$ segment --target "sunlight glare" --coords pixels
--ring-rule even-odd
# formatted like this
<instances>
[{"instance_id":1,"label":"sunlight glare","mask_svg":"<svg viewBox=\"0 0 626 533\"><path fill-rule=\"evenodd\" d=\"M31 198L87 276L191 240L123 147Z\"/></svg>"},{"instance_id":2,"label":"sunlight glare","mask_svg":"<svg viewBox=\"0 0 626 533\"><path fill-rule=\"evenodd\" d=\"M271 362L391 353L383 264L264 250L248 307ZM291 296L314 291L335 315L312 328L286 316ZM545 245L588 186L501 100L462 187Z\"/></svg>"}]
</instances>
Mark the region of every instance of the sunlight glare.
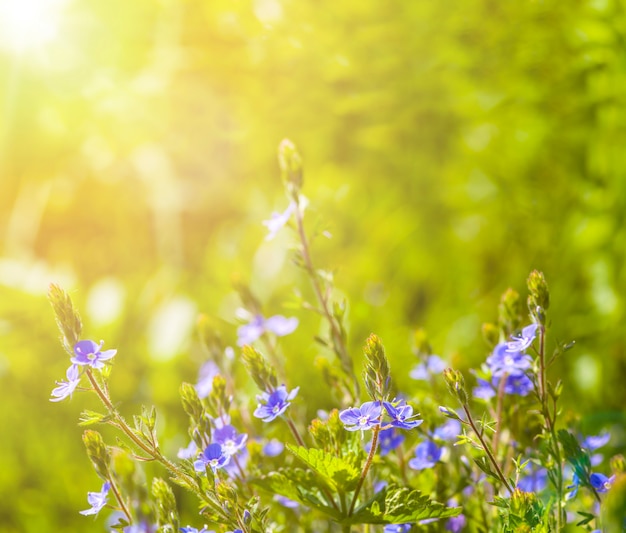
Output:
<instances>
[{"instance_id":1,"label":"sunlight glare","mask_svg":"<svg viewBox=\"0 0 626 533\"><path fill-rule=\"evenodd\" d=\"M67 3L67 0L0 0L0 46L14 52L22 52L26 50L41 48L52 41L57 37L59 30L60 17L63 9Z\"/></svg>"}]
</instances>

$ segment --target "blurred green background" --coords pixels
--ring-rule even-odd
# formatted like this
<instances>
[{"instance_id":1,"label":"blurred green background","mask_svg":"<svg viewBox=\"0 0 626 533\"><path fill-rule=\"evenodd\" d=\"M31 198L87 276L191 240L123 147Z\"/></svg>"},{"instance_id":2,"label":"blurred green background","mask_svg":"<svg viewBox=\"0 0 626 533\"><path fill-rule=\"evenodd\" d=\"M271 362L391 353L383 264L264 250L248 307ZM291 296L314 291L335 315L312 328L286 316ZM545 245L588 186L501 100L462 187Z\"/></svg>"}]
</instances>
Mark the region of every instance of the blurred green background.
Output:
<instances>
[{"instance_id":1,"label":"blurred green background","mask_svg":"<svg viewBox=\"0 0 626 533\"><path fill-rule=\"evenodd\" d=\"M479 327L495 317L500 294L510 285L525 295L525 280L531 269L543 270L552 290L552 339L576 340L577 346L551 373L566 380L565 411L575 408L589 432L624 419L626 363L624 315L626 220L626 12L620 0L453 1L161 0L0 0L0 523L5 532L102 531L104 525L76 513L87 506L86 493L101 487L84 453L76 421L81 408L98 406L88 395L76 394L70 403L50 404L49 393L68 365L45 294L52 281L70 291L85 320L85 336L119 349L112 379L113 393L131 413L144 401L159 406L165 449L171 453L187 443L177 389L181 380L194 381L205 356L192 334L197 313L206 313L219 325L226 340L234 345L239 302L233 282L249 283L270 314L298 315L302 326L282 343L293 385L300 384L311 410L330 406L321 381L310 368L321 349L309 342L320 326L316 316L285 307L297 285L308 295L306 281L291 263L288 250L294 241L287 230L268 242L261 221L286 207L276 161L276 146L286 136L296 142L304 158L308 227L331 232L333 238L314 241L316 264L335 271L336 284L349 300L350 344L356 355L372 330L384 338L399 385L410 391L411 335L416 326L428 329L436 352L463 371L482 362L486 354ZM241 386L254 391L239 370Z\"/></svg>"}]
</instances>

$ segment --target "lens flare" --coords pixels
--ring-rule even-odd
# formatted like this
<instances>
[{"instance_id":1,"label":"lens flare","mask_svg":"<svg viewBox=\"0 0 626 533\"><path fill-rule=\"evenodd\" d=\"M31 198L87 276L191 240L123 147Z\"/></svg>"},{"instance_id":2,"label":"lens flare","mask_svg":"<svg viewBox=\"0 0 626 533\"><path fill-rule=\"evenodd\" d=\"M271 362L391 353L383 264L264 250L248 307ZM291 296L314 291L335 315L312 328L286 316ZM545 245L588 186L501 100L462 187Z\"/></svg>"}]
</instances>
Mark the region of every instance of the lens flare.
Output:
<instances>
[{"instance_id":1,"label":"lens flare","mask_svg":"<svg viewBox=\"0 0 626 533\"><path fill-rule=\"evenodd\" d=\"M68 0L0 0L0 46L7 50L19 53L29 50L41 48L58 38L60 19Z\"/></svg>"}]
</instances>

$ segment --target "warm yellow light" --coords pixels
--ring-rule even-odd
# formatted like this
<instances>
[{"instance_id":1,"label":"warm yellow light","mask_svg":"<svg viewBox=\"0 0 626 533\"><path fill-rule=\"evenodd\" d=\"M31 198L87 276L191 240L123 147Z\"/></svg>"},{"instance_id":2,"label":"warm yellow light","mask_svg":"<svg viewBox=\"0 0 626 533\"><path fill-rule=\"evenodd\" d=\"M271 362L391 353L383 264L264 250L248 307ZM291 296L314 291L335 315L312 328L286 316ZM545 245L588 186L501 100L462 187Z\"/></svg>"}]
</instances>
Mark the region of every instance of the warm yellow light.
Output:
<instances>
[{"instance_id":1,"label":"warm yellow light","mask_svg":"<svg viewBox=\"0 0 626 533\"><path fill-rule=\"evenodd\" d=\"M3 48L18 52L43 47L55 39L59 31L60 16L68 0L0 0L0 44Z\"/></svg>"}]
</instances>

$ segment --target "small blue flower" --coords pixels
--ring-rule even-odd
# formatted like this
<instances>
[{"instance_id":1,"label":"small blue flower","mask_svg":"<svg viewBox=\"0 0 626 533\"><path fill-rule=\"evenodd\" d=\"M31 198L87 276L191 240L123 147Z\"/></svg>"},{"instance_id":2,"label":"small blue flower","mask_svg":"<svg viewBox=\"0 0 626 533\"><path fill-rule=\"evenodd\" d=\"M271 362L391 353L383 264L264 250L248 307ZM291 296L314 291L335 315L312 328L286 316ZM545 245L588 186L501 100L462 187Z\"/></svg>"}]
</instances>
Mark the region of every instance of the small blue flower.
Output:
<instances>
[{"instance_id":1,"label":"small blue flower","mask_svg":"<svg viewBox=\"0 0 626 533\"><path fill-rule=\"evenodd\" d=\"M262 336L265 332L270 332L280 337L292 333L297 327L299 323L298 319L294 317L288 318L281 315L276 315L266 319L262 315L258 314L252 318L248 324L243 325L238 328L237 333L238 338L237 345L242 346L252 343Z\"/></svg>"},{"instance_id":2,"label":"small blue flower","mask_svg":"<svg viewBox=\"0 0 626 533\"><path fill-rule=\"evenodd\" d=\"M385 525L384 529L384 533L406 533L410 531L413 525L409 523L405 523L403 524L391 524Z\"/></svg>"},{"instance_id":3,"label":"small blue flower","mask_svg":"<svg viewBox=\"0 0 626 533\"><path fill-rule=\"evenodd\" d=\"M488 357L486 361L491 370L493 376L499 377L505 374L510 375L521 375L532 366L532 358L528 355L518 352L509 351L508 343L501 343L496 346L491 356Z\"/></svg>"},{"instance_id":4,"label":"small blue flower","mask_svg":"<svg viewBox=\"0 0 626 533\"><path fill-rule=\"evenodd\" d=\"M591 484L598 493L604 493L608 491L611 487L615 479L615 475L611 476L610 478L600 473L592 473L589 480Z\"/></svg>"},{"instance_id":5,"label":"small blue flower","mask_svg":"<svg viewBox=\"0 0 626 533\"><path fill-rule=\"evenodd\" d=\"M504 388L504 392L507 394L512 394L522 396L527 396L533 390L534 386L531 380L526 376L526 375L523 374L519 375L511 375L507 376L506 381Z\"/></svg>"},{"instance_id":6,"label":"small blue flower","mask_svg":"<svg viewBox=\"0 0 626 533\"><path fill-rule=\"evenodd\" d=\"M350 408L343 411L339 414L339 418L344 424L345 429L349 431L366 430L371 429L376 426L380 425L380 420L382 412L381 402L374 402L370 401L362 404L360 408Z\"/></svg>"},{"instance_id":7,"label":"small blue flower","mask_svg":"<svg viewBox=\"0 0 626 533\"><path fill-rule=\"evenodd\" d=\"M199 373L198 381L195 387L199 398L204 398L208 396L212 389L213 381L214 377L220 374L220 369L214 361L209 360L201 366Z\"/></svg>"},{"instance_id":8,"label":"small blue flower","mask_svg":"<svg viewBox=\"0 0 626 533\"><path fill-rule=\"evenodd\" d=\"M458 516L452 517L446 522L445 529L453 533L458 533L462 531L465 526L467 522L465 515L459 514Z\"/></svg>"},{"instance_id":9,"label":"small blue flower","mask_svg":"<svg viewBox=\"0 0 626 533\"><path fill-rule=\"evenodd\" d=\"M531 325L524 327L519 335L515 336L512 336L512 340L506 343L508 351L513 352L522 352L529 348L534 340L536 336L536 332L538 328L538 324L531 324Z\"/></svg>"},{"instance_id":10,"label":"small blue flower","mask_svg":"<svg viewBox=\"0 0 626 533\"><path fill-rule=\"evenodd\" d=\"M266 226L268 230L268 235L266 236L266 240L270 240L274 238L280 229L284 227L295 211L297 207L296 202L292 201L287 208L283 213L273 212L270 219L262 222Z\"/></svg>"},{"instance_id":11,"label":"small blue flower","mask_svg":"<svg viewBox=\"0 0 626 533\"><path fill-rule=\"evenodd\" d=\"M597 436L589 436L583 440L581 447L589 451L594 451L599 448L607 444L611 437L610 433L607 432Z\"/></svg>"},{"instance_id":12,"label":"small blue flower","mask_svg":"<svg viewBox=\"0 0 626 533\"><path fill-rule=\"evenodd\" d=\"M279 455L283 452L284 448L284 444L276 439L272 439L267 442L263 448L263 454L268 457L275 457Z\"/></svg>"},{"instance_id":13,"label":"small blue flower","mask_svg":"<svg viewBox=\"0 0 626 533\"><path fill-rule=\"evenodd\" d=\"M231 456L234 455L245 447L248 436L247 434L238 434L235 428L230 425L224 425L221 427L216 429L213 433L213 440L222 446L222 452L227 455Z\"/></svg>"},{"instance_id":14,"label":"small blue flower","mask_svg":"<svg viewBox=\"0 0 626 533\"><path fill-rule=\"evenodd\" d=\"M388 414L392 419L390 423L392 427L395 427L403 429L412 429L420 425L424 420L409 420L420 415L418 414L413 415L413 410L412 406L408 405L402 400L394 405L395 404L385 401L383 404Z\"/></svg>"},{"instance_id":15,"label":"small blue flower","mask_svg":"<svg viewBox=\"0 0 626 533\"><path fill-rule=\"evenodd\" d=\"M462 431L461 423L457 420L449 419L443 425L438 427L434 430L432 434L433 438L439 439L445 441L452 441L457 439L458 435L460 435Z\"/></svg>"},{"instance_id":16,"label":"small blue flower","mask_svg":"<svg viewBox=\"0 0 626 533\"><path fill-rule=\"evenodd\" d=\"M181 527L180 530L183 533L214 533L214 531L212 530L208 530L207 526L205 524L204 527L200 530L194 527L189 526L185 527Z\"/></svg>"},{"instance_id":17,"label":"small blue flower","mask_svg":"<svg viewBox=\"0 0 626 533\"><path fill-rule=\"evenodd\" d=\"M287 508L296 509L299 505L299 503L284 496L278 495L274 495L274 501L278 502L278 503Z\"/></svg>"},{"instance_id":18,"label":"small blue flower","mask_svg":"<svg viewBox=\"0 0 626 533\"><path fill-rule=\"evenodd\" d=\"M198 451L198 448L195 442L192 440L188 446L184 448L180 448L176 456L181 459L190 459L196 456Z\"/></svg>"},{"instance_id":19,"label":"small blue flower","mask_svg":"<svg viewBox=\"0 0 626 533\"><path fill-rule=\"evenodd\" d=\"M210 443L205 449L194 463L195 470L199 472L204 472L207 465L215 472L216 470L225 466L230 460L230 456L224 453L220 444L216 443Z\"/></svg>"},{"instance_id":20,"label":"small blue flower","mask_svg":"<svg viewBox=\"0 0 626 533\"><path fill-rule=\"evenodd\" d=\"M55 402L61 401L69 396L71 398L72 394L80 382L79 370L77 365L73 364L67 369L66 373L67 381L56 381L57 387L51 391L51 396L55 397L49 400Z\"/></svg>"},{"instance_id":21,"label":"small blue flower","mask_svg":"<svg viewBox=\"0 0 626 533\"><path fill-rule=\"evenodd\" d=\"M113 349L104 351L100 351L105 341L102 341L98 344L90 340L81 340L75 344L74 349L75 357L71 357L71 362L77 365L86 365L99 370L105 366L103 361L109 360L116 355L117 350Z\"/></svg>"},{"instance_id":22,"label":"small blue flower","mask_svg":"<svg viewBox=\"0 0 626 533\"><path fill-rule=\"evenodd\" d=\"M416 470L420 470L434 467L436 463L440 460L442 453L442 449L433 442L431 441L424 441L415 448L415 457L408 461L409 467Z\"/></svg>"},{"instance_id":23,"label":"small blue flower","mask_svg":"<svg viewBox=\"0 0 626 533\"><path fill-rule=\"evenodd\" d=\"M110 489L110 482L106 481L103 485L100 492L88 492L87 498L91 508L86 510L80 511L80 514L85 515L97 515L104 506L106 505L108 497L108 493Z\"/></svg>"},{"instance_id":24,"label":"small blue flower","mask_svg":"<svg viewBox=\"0 0 626 533\"><path fill-rule=\"evenodd\" d=\"M389 427L391 428L384 429L379 432L379 437L380 455L385 456L400 446L405 441L405 436L394 427ZM369 443L367 451L369 452L372 443Z\"/></svg>"},{"instance_id":25,"label":"small blue flower","mask_svg":"<svg viewBox=\"0 0 626 533\"><path fill-rule=\"evenodd\" d=\"M269 422L273 420L284 412L290 404L290 402L297 394L299 390L299 386L288 393L286 389L285 385L281 385L273 391L269 393L265 392L256 397L259 403L256 409L253 413L255 417L260 418L265 422Z\"/></svg>"},{"instance_id":26,"label":"small blue flower","mask_svg":"<svg viewBox=\"0 0 626 533\"><path fill-rule=\"evenodd\" d=\"M447 365L438 355L429 355L425 361L415 366L409 374L411 378L418 380L428 380L435 375L441 374Z\"/></svg>"},{"instance_id":27,"label":"small blue flower","mask_svg":"<svg viewBox=\"0 0 626 533\"><path fill-rule=\"evenodd\" d=\"M477 379L478 386L473 389L472 393L474 397L485 400L489 400L496 396L496 391L493 385L488 381L484 379L478 378Z\"/></svg>"},{"instance_id":28,"label":"small blue flower","mask_svg":"<svg viewBox=\"0 0 626 533\"><path fill-rule=\"evenodd\" d=\"M547 487L548 481L548 473L546 468L538 466L531 462L528 462L525 468L525 475L520 478L517 485L519 489L525 492L529 492L538 493L542 491Z\"/></svg>"}]
</instances>

